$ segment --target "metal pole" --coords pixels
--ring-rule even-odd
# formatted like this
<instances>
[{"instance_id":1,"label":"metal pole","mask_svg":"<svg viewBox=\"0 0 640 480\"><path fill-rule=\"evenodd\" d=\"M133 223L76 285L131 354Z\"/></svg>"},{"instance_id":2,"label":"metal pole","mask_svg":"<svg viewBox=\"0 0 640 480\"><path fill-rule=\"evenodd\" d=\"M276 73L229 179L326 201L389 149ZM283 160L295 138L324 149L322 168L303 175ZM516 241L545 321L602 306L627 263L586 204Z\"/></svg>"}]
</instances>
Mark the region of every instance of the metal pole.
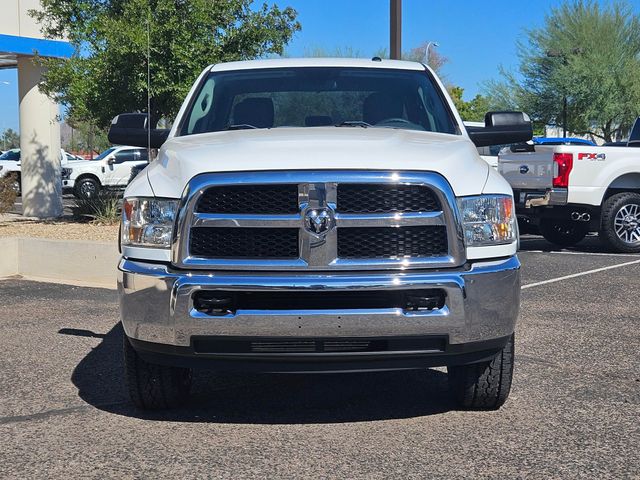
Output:
<instances>
[{"instance_id":1,"label":"metal pole","mask_svg":"<svg viewBox=\"0 0 640 480\"><path fill-rule=\"evenodd\" d=\"M390 59L400 59L402 46L401 44L402 24L402 0L390 0Z\"/></svg>"}]
</instances>

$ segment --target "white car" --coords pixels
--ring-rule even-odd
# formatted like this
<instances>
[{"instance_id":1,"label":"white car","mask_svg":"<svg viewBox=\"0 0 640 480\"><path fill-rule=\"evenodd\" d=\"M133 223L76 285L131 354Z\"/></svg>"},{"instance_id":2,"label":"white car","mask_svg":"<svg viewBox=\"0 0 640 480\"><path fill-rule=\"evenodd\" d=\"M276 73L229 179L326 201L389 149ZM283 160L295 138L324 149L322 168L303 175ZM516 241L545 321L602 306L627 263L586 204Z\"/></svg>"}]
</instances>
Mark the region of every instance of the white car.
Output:
<instances>
[{"instance_id":1,"label":"white car","mask_svg":"<svg viewBox=\"0 0 640 480\"><path fill-rule=\"evenodd\" d=\"M66 164L62 170L62 181L63 191L72 193L79 198L89 198L95 196L102 189L123 189L128 184L134 167L145 166L148 162L148 150L144 148L125 146L118 146L107 149L92 161L77 161Z\"/></svg>"},{"instance_id":2,"label":"white car","mask_svg":"<svg viewBox=\"0 0 640 480\"><path fill-rule=\"evenodd\" d=\"M14 188L20 195L21 185L21 174L20 149L16 148L7 151L0 155L0 177L3 177L7 175L13 175L15 180ZM61 149L60 152L60 161L62 168L71 162L80 161L79 157L71 154Z\"/></svg>"},{"instance_id":3,"label":"white car","mask_svg":"<svg viewBox=\"0 0 640 480\"><path fill-rule=\"evenodd\" d=\"M619 252L640 253L640 116L636 121L628 141L622 146L560 145L521 145L517 148L501 151L499 157L499 171L512 186L517 204L517 214L525 230L532 224L547 240L560 246L572 246L579 242L590 232L598 232L600 238L609 249Z\"/></svg>"},{"instance_id":4,"label":"white car","mask_svg":"<svg viewBox=\"0 0 640 480\"><path fill-rule=\"evenodd\" d=\"M113 143L145 146L149 132L152 148L160 148L158 156L124 191L119 272L120 309L123 327L125 376L132 401L140 408L167 408L187 400L193 366L219 370L282 372L324 372L419 369L447 365L452 390L462 409L498 409L508 397L513 369L513 342L520 295L517 228L510 185L478 156L476 146L526 141L532 137L531 123L522 112L490 112L483 126L465 127L442 83L426 65L405 61L313 58L248 61L218 64L205 69L189 93L171 130L146 130L146 114L122 114L114 119L108 137Z\"/></svg>"}]
</instances>

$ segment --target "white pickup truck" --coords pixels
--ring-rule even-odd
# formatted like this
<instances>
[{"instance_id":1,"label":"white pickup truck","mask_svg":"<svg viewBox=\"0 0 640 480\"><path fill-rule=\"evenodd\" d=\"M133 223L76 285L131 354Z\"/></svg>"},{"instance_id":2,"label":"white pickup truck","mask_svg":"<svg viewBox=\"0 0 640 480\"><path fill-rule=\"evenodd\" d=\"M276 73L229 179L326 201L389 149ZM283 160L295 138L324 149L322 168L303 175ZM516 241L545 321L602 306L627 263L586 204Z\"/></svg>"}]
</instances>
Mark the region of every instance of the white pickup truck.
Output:
<instances>
[{"instance_id":1,"label":"white pickup truck","mask_svg":"<svg viewBox=\"0 0 640 480\"><path fill-rule=\"evenodd\" d=\"M71 162L63 166L61 175L63 191L72 193L78 198L90 198L95 196L103 189L124 189L129 182L133 170L146 166L148 162L148 149L129 146L115 146L103 151L95 160Z\"/></svg>"},{"instance_id":2,"label":"white pickup truck","mask_svg":"<svg viewBox=\"0 0 640 480\"><path fill-rule=\"evenodd\" d=\"M180 404L188 397L192 368L273 372L324 372L421 369L447 365L452 390L462 409L497 409L507 400L513 371L514 333L520 298L520 266L516 253L518 240L512 193L508 183L479 157L476 146L525 141L533 136L529 119L520 112L489 112L482 127L465 127L444 87L431 70L420 63L374 59L281 59L225 63L206 68L193 86L170 130L146 130L146 114L122 114L115 118L108 136L113 143L143 146L160 149L157 158L129 184L124 194L118 283L124 338L125 375L132 401L140 408L164 408Z\"/></svg>"},{"instance_id":3,"label":"white pickup truck","mask_svg":"<svg viewBox=\"0 0 640 480\"><path fill-rule=\"evenodd\" d=\"M600 238L608 248L618 252L640 253L640 118L638 118L625 145L604 147L559 145L555 146L514 146L499 155L498 170L512 186L517 204L516 211L524 230L533 225L548 241L561 246L571 246L579 242L590 232L598 232Z\"/></svg>"}]
</instances>

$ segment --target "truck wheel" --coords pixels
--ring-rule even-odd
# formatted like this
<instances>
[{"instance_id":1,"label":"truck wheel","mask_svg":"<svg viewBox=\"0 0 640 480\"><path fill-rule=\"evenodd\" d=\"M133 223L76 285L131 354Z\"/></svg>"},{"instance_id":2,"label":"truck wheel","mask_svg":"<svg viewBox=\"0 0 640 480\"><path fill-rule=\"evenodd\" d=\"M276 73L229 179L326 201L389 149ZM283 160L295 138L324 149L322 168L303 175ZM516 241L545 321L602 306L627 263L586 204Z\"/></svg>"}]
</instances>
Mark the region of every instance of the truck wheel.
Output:
<instances>
[{"instance_id":1,"label":"truck wheel","mask_svg":"<svg viewBox=\"0 0 640 480\"><path fill-rule=\"evenodd\" d=\"M617 252L628 253L635 253L640 252L640 194L630 192L626 192L611 196L604 202L601 215L601 228L599 234L601 240L609 247Z\"/></svg>"},{"instance_id":2,"label":"truck wheel","mask_svg":"<svg viewBox=\"0 0 640 480\"><path fill-rule=\"evenodd\" d=\"M100 185L98 181L90 177L80 179L75 185L74 188L74 194L77 198L84 199L89 199L93 198L97 196L100 190Z\"/></svg>"},{"instance_id":3,"label":"truck wheel","mask_svg":"<svg viewBox=\"0 0 640 480\"><path fill-rule=\"evenodd\" d=\"M551 219L545 219L540 222L539 228L540 234L549 242L564 247L569 247L574 245L581 241L587 235L588 231L588 224L571 221L566 221Z\"/></svg>"},{"instance_id":4,"label":"truck wheel","mask_svg":"<svg viewBox=\"0 0 640 480\"><path fill-rule=\"evenodd\" d=\"M158 365L149 363L140 357L131 345L126 335L123 335L124 349L125 377L130 397L135 406L141 409L154 410L172 408L182 405L188 400L191 383L191 369Z\"/></svg>"},{"instance_id":5,"label":"truck wheel","mask_svg":"<svg viewBox=\"0 0 640 480\"><path fill-rule=\"evenodd\" d=\"M514 367L514 334L505 346L491 361L460 366L448 367L449 383L452 395L460 408L468 410L495 410L501 407L507 399L510 391Z\"/></svg>"}]
</instances>

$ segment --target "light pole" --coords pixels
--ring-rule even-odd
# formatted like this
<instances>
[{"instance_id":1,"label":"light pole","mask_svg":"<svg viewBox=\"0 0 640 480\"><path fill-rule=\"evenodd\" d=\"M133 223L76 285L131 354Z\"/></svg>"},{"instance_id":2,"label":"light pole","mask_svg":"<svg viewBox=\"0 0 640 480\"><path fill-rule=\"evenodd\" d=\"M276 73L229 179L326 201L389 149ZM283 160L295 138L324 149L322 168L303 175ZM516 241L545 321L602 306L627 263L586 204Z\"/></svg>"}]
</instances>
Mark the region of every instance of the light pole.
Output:
<instances>
[{"instance_id":1,"label":"light pole","mask_svg":"<svg viewBox=\"0 0 640 480\"><path fill-rule=\"evenodd\" d=\"M429 41L427 45L425 51L425 64L429 65L429 54L430 48L431 46L438 47L440 46L438 42L433 41Z\"/></svg>"}]
</instances>

